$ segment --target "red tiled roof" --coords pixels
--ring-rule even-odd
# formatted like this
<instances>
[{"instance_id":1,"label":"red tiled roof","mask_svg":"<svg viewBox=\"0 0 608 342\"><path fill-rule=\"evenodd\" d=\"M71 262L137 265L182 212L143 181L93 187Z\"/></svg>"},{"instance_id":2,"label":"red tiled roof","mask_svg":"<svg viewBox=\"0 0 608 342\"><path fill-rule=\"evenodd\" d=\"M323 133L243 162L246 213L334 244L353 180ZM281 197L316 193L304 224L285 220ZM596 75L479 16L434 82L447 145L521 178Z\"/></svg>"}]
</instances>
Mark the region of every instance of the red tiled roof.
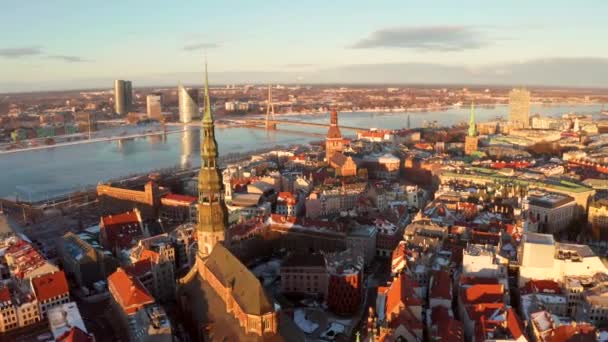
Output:
<instances>
[{"instance_id":1,"label":"red tiled roof","mask_svg":"<svg viewBox=\"0 0 608 342\"><path fill-rule=\"evenodd\" d=\"M450 276L447 271L436 271L433 275L431 281L430 291L429 298L452 299L452 284Z\"/></svg>"},{"instance_id":2,"label":"red tiled roof","mask_svg":"<svg viewBox=\"0 0 608 342\"><path fill-rule=\"evenodd\" d=\"M232 239L246 235L264 227L264 222L260 218L256 217L242 223L236 224L230 228L230 235L231 239Z\"/></svg>"},{"instance_id":3,"label":"red tiled roof","mask_svg":"<svg viewBox=\"0 0 608 342\"><path fill-rule=\"evenodd\" d=\"M533 293L556 294L561 294L561 289L558 283L554 281L550 280L529 280L525 285L522 292L527 293Z\"/></svg>"},{"instance_id":4,"label":"red tiled roof","mask_svg":"<svg viewBox=\"0 0 608 342\"><path fill-rule=\"evenodd\" d=\"M31 281L38 301L44 301L56 297L67 295L69 295L69 289L65 275L63 271L59 271L51 273L46 274L33 278Z\"/></svg>"},{"instance_id":5,"label":"red tiled roof","mask_svg":"<svg viewBox=\"0 0 608 342\"><path fill-rule=\"evenodd\" d=\"M286 223L295 224L297 220L297 218L296 217L288 216L277 214L271 214L271 218L273 222L280 223Z\"/></svg>"},{"instance_id":6,"label":"red tiled roof","mask_svg":"<svg viewBox=\"0 0 608 342\"><path fill-rule=\"evenodd\" d=\"M177 194L169 193L162 198L167 200L179 202L187 204L191 204L196 202L197 198L192 196Z\"/></svg>"},{"instance_id":7,"label":"red tiled roof","mask_svg":"<svg viewBox=\"0 0 608 342\"><path fill-rule=\"evenodd\" d=\"M77 327L73 327L68 331L66 332L62 335L57 338L57 342L93 342L94 338Z\"/></svg>"},{"instance_id":8,"label":"red tiled roof","mask_svg":"<svg viewBox=\"0 0 608 342\"><path fill-rule=\"evenodd\" d=\"M405 258L407 251L407 246L405 241L401 241L393 251L392 254L392 259Z\"/></svg>"},{"instance_id":9,"label":"red tiled roof","mask_svg":"<svg viewBox=\"0 0 608 342\"><path fill-rule=\"evenodd\" d=\"M472 233L471 239L471 243L478 244L487 244L498 245L500 241L500 237L499 233L487 232L482 231L478 230L473 230Z\"/></svg>"},{"instance_id":10,"label":"red tiled roof","mask_svg":"<svg viewBox=\"0 0 608 342\"><path fill-rule=\"evenodd\" d=\"M396 329L400 326L403 326L414 335L414 330L422 330L423 326L422 322L418 320L408 308L404 308L406 309L401 310L397 316L391 319L388 326L392 329Z\"/></svg>"},{"instance_id":11,"label":"red tiled roof","mask_svg":"<svg viewBox=\"0 0 608 342\"><path fill-rule=\"evenodd\" d=\"M160 258L160 257L159 253L156 252L148 249L144 249L141 253L139 257L139 260L149 260L154 263L158 263Z\"/></svg>"},{"instance_id":12,"label":"red tiled roof","mask_svg":"<svg viewBox=\"0 0 608 342\"><path fill-rule=\"evenodd\" d=\"M467 276L461 275L460 280L459 282L460 286L472 285L485 284L499 284L499 282L497 278L485 277Z\"/></svg>"},{"instance_id":13,"label":"red tiled roof","mask_svg":"<svg viewBox=\"0 0 608 342\"><path fill-rule=\"evenodd\" d=\"M439 341L446 342L459 342L464 341L464 326L462 322L453 319L449 319L444 325L439 325L438 328L437 334L435 335Z\"/></svg>"},{"instance_id":14,"label":"red tiled roof","mask_svg":"<svg viewBox=\"0 0 608 342\"><path fill-rule=\"evenodd\" d=\"M130 248L135 242L135 238L143 235L141 224L138 213L134 211L135 212L128 212L117 215L113 215L102 217L101 221L102 225L102 232L105 237L102 242L106 248L112 249L116 247L123 248Z\"/></svg>"},{"instance_id":15,"label":"red tiled roof","mask_svg":"<svg viewBox=\"0 0 608 342\"><path fill-rule=\"evenodd\" d=\"M0 291L0 302L4 302L11 301L11 296L9 288L5 286L6 287L1 288Z\"/></svg>"},{"instance_id":16,"label":"red tiled roof","mask_svg":"<svg viewBox=\"0 0 608 342\"><path fill-rule=\"evenodd\" d=\"M292 205L296 203L296 199L292 193L290 192L279 192L277 200L280 201L284 201L288 204Z\"/></svg>"},{"instance_id":17,"label":"red tiled roof","mask_svg":"<svg viewBox=\"0 0 608 342\"><path fill-rule=\"evenodd\" d=\"M486 303L499 303L503 302L504 288L503 284L477 284L461 289L461 294L464 305Z\"/></svg>"},{"instance_id":18,"label":"red tiled roof","mask_svg":"<svg viewBox=\"0 0 608 342\"><path fill-rule=\"evenodd\" d=\"M147 259L141 259L137 261L131 265L125 267L124 269L128 274L133 276L139 278L151 272L152 268L152 264L151 260L146 258Z\"/></svg>"},{"instance_id":19,"label":"red tiled roof","mask_svg":"<svg viewBox=\"0 0 608 342\"><path fill-rule=\"evenodd\" d=\"M507 327L509 330L514 339L516 340L523 335L524 329L523 325L521 321L515 312L513 308L509 308L507 311Z\"/></svg>"},{"instance_id":20,"label":"red tiled roof","mask_svg":"<svg viewBox=\"0 0 608 342\"><path fill-rule=\"evenodd\" d=\"M392 283L387 287L381 289L386 289L386 304L385 317L389 317L393 314L399 312L399 306L407 307L412 306L421 306L422 302L415 293L414 289L420 285L406 273L402 273L395 277ZM379 286L378 291L380 292L381 288Z\"/></svg>"},{"instance_id":21,"label":"red tiled roof","mask_svg":"<svg viewBox=\"0 0 608 342\"><path fill-rule=\"evenodd\" d=\"M111 292L115 299L127 314L131 314L136 312L145 305L154 303L154 300L139 280L128 275L122 268L118 268L115 272L108 277L108 284Z\"/></svg>"},{"instance_id":22,"label":"red tiled roof","mask_svg":"<svg viewBox=\"0 0 608 342\"><path fill-rule=\"evenodd\" d=\"M103 216L101 219L103 226L121 225L133 223L139 223L139 217L135 211L132 211L114 215Z\"/></svg>"},{"instance_id":23,"label":"red tiled roof","mask_svg":"<svg viewBox=\"0 0 608 342\"><path fill-rule=\"evenodd\" d=\"M482 317L490 317L498 310L504 310L506 304L502 303L485 303L472 305L467 306L466 309L469 319L476 321L480 321Z\"/></svg>"},{"instance_id":24,"label":"red tiled roof","mask_svg":"<svg viewBox=\"0 0 608 342\"><path fill-rule=\"evenodd\" d=\"M545 342L550 342L575 341L596 341L596 328L594 325L586 323L577 323L576 325L570 324L561 325L553 329L552 333L545 338Z\"/></svg>"}]
</instances>

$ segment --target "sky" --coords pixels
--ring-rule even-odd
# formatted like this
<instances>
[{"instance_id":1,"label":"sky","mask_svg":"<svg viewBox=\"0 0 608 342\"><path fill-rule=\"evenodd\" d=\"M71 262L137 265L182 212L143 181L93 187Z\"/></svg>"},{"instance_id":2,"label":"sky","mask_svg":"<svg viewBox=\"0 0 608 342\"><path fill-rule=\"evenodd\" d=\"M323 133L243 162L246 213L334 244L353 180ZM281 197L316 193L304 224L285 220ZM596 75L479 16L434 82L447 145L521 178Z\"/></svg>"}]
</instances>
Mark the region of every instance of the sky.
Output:
<instances>
[{"instance_id":1,"label":"sky","mask_svg":"<svg viewBox=\"0 0 608 342\"><path fill-rule=\"evenodd\" d=\"M0 0L0 92L9 92L90 88L111 88L113 79L130 79L135 87L201 83L204 54L208 59L211 83L377 83L534 85L592 87L608 87L607 0L568 1L564 0L506 1L405 1L360 1L354 0L316 1L182 0L174 2L150 0L143 1L23 0Z\"/></svg>"}]
</instances>

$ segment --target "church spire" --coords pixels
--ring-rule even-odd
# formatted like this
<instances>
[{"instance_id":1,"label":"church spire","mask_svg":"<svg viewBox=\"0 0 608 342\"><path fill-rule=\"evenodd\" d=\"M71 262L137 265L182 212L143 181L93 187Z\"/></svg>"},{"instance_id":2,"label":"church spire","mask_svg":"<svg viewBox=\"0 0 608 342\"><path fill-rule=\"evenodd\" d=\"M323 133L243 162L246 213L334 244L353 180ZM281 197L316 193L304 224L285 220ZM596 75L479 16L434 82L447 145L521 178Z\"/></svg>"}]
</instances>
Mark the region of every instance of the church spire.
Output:
<instances>
[{"instance_id":1,"label":"church spire","mask_svg":"<svg viewBox=\"0 0 608 342\"><path fill-rule=\"evenodd\" d=\"M198 207L198 224L197 228L199 252L202 257L208 256L215 244L224 241L227 224L227 220L226 209L223 196L222 179L219 172L217 160L218 158L218 152L217 143L215 137L213 118L211 112L208 86L207 63L205 62L205 110L202 122L201 163L201 168L199 172L198 187L199 192Z\"/></svg>"},{"instance_id":2,"label":"church spire","mask_svg":"<svg viewBox=\"0 0 608 342\"><path fill-rule=\"evenodd\" d=\"M204 111L203 122L213 122L213 117L211 111L211 106L209 94L208 83L207 61L205 57L205 74L204 95Z\"/></svg>"},{"instance_id":3,"label":"church spire","mask_svg":"<svg viewBox=\"0 0 608 342\"><path fill-rule=\"evenodd\" d=\"M468 136L472 137L476 136L476 131L475 112L475 108L474 101L472 101L471 104L471 108L469 124L468 132Z\"/></svg>"}]
</instances>

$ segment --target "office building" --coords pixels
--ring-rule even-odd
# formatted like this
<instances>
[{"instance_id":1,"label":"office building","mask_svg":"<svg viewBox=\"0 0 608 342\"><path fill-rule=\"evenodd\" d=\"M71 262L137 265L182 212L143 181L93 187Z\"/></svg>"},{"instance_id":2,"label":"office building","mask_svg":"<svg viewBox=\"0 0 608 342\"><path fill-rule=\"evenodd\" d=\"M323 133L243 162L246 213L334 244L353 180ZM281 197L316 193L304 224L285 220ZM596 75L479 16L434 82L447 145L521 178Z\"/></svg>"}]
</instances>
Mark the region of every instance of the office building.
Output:
<instances>
[{"instance_id":1,"label":"office building","mask_svg":"<svg viewBox=\"0 0 608 342\"><path fill-rule=\"evenodd\" d=\"M146 99L147 101L147 110L148 118L160 121L162 120L161 105L161 95L157 94L149 94Z\"/></svg>"},{"instance_id":2,"label":"office building","mask_svg":"<svg viewBox=\"0 0 608 342\"><path fill-rule=\"evenodd\" d=\"M524 88L517 88L510 91L509 96L509 122L516 128L529 128L530 96L530 92Z\"/></svg>"},{"instance_id":3,"label":"office building","mask_svg":"<svg viewBox=\"0 0 608 342\"><path fill-rule=\"evenodd\" d=\"M189 123L195 118L199 117L199 110L198 89L194 88L190 89L185 88L181 83L178 86L179 113L179 119L181 123Z\"/></svg>"},{"instance_id":4,"label":"office building","mask_svg":"<svg viewBox=\"0 0 608 342\"><path fill-rule=\"evenodd\" d=\"M115 80L114 91L114 100L115 110L116 114L121 115L127 115L131 109L132 105L132 85L131 81Z\"/></svg>"}]
</instances>

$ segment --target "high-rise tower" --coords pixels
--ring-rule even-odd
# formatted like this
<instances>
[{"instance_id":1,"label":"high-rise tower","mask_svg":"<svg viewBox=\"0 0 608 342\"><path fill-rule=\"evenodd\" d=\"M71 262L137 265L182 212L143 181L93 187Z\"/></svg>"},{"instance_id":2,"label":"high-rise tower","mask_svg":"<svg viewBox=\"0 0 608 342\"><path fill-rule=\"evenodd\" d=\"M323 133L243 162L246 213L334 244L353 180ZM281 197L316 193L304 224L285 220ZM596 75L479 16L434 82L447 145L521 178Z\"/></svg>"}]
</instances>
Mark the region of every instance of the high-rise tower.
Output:
<instances>
[{"instance_id":1,"label":"high-rise tower","mask_svg":"<svg viewBox=\"0 0 608 342\"><path fill-rule=\"evenodd\" d=\"M338 116L337 111L334 110L331 112L330 127L327 134L326 141L326 159L329 163L330 158L336 153L343 151L343 141L340 130L338 126Z\"/></svg>"},{"instance_id":2,"label":"high-rise tower","mask_svg":"<svg viewBox=\"0 0 608 342\"><path fill-rule=\"evenodd\" d=\"M205 77L204 102L205 108L202 123L201 164L198 183L198 222L197 231L199 255L203 258L207 257L211 252L216 244L224 242L227 223L226 209L223 196L222 178L219 171L217 163L218 155L218 150L214 132L214 122L212 114L208 87L207 66L205 62Z\"/></svg>"},{"instance_id":3,"label":"high-rise tower","mask_svg":"<svg viewBox=\"0 0 608 342\"><path fill-rule=\"evenodd\" d=\"M530 97L530 92L524 88L518 89L517 88L510 91L509 96L509 122L516 128L529 128Z\"/></svg>"},{"instance_id":4,"label":"high-rise tower","mask_svg":"<svg viewBox=\"0 0 608 342\"><path fill-rule=\"evenodd\" d=\"M180 82L178 85L178 92L179 114L179 119L181 123L190 123L195 118L199 118L199 93L197 88L188 89L184 87Z\"/></svg>"},{"instance_id":5,"label":"high-rise tower","mask_svg":"<svg viewBox=\"0 0 608 342\"><path fill-rule=\"evenodd\" d=\"M478 140L476 128L475 111L474 102L471 103L471 108L469 124L468 133L465 139L465 144L464 149L465 155L469 155L476 151L478 147Z\"/></svg>"},{"instance_id":6,"label":"high-rise tower","mask_svg":"<svg viewBox=\"0 0 608 342\"><path fill-rule=\"evenodd\" d=\"M131 81L115 80L114 91L114 98L115 112L120 115L127 115L131 109L132 105L132 85Z\"/></svg>"},{"instance_id":7,"label":"high-rise tower","mask_svg":"<svg viewBox=\"0 0 608 342\"><path fill-rule=\"evenodd\" d=\"M146 98L147 110L148 118L157 120L161 121L163 117L162 118L161 99L161 95L159 94L149 94Z\"/></svg>"}]
</instances>

